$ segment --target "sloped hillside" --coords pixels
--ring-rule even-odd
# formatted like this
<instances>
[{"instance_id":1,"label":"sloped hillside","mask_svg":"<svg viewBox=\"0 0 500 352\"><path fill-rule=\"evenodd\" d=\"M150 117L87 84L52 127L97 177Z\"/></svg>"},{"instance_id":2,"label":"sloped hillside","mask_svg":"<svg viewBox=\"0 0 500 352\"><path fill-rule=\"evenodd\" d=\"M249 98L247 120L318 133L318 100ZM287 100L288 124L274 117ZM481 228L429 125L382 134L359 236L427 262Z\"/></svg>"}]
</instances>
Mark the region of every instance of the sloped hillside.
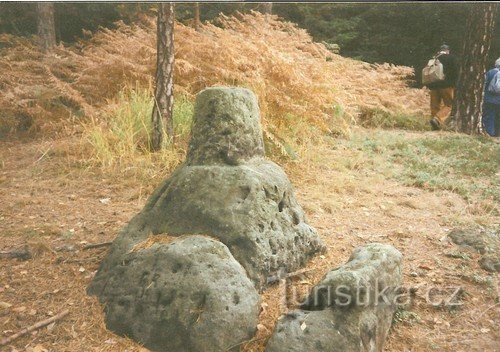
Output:
<instances>
[{"instance_id":1,"label":"sloped hillside","mask_svg":"<svg viewBox=\"0 0 500 352\"><path fill-rule=\"evenodd\" d=\"M427 108L426 91L408 88L405 81L412 73L412 68L389 65L372 65L330 53L322 44L314 43L308 33L291 23L281 22L274 16L265 18L260 12L234 17L219 17L216 24L205 24L200 32L177 22L175 29L176 61L175 82L177 95L182 94L191 97L205 87L216 85L235 85L249 87L258 94L265 126L279 129L287 114L306 119L323 130L345 135L361 108L376 108L397 113L420 114ZM154 18L148 18L133 27L120 24L117 30L103 29L88 40L73 47L58 47L52 55L44 55L37 50L33 40L17 38L5 35L0 36L0 65L4 68L0 74L0 108L3 127L10 126L27 127L34 121L34 126L49 129L61 126L60 120L67 120L71 116L95 116L108 101L127 86L149 88L154 75L156 55L156 31Z\"/></svg>"}]
</instances>

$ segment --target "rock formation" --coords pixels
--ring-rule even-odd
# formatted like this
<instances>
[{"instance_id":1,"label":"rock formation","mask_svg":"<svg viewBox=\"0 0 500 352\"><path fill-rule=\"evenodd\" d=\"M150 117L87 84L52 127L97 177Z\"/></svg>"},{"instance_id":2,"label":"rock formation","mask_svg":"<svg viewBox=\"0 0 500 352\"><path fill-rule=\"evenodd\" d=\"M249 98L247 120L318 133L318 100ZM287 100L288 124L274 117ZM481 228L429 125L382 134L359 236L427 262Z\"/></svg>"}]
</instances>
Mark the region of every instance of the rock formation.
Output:
<instances>
[{"instance_id":1,"label":"rock formation","mask_svg":"<svg viewBox=\"0 0 500 352\"><path fill-rule=\"evenodd\" d=\"M258 290L263 289L267 278L280 270L294 271L300 268L314 253L325 249L315 230L306 223L303 211L295 199L292 186L282 169L274 163L265 159L257 99L251 91L238 88L210 88L201 92L196 99L192 133L186 161L156 189L141 212L133 218L116 239L88 289L89 294L97 295L106 308L106 323L109 329L132 338L157 351L221 351L252 337L256 327L259 308ZM170 242L159 242L149 246L142 245L152 237L162 235L178 238Z\"/></svg>"},{"instance_id":2,"label":"rock formation","mask_svg":"<svg viewBox=\"0 0 500 352\"><path fill-rule=\"evenodd\" d=\"M316 285L300 309L289 313L278 321L275 331L266 348L266 352L325 352L383 352L383 345L392 322L393 314L396 308L395 299L402 280L402 254L391 245L369 244L354 251L347 264L327 273L320 283Z\"/></svg>"}]
</instances>

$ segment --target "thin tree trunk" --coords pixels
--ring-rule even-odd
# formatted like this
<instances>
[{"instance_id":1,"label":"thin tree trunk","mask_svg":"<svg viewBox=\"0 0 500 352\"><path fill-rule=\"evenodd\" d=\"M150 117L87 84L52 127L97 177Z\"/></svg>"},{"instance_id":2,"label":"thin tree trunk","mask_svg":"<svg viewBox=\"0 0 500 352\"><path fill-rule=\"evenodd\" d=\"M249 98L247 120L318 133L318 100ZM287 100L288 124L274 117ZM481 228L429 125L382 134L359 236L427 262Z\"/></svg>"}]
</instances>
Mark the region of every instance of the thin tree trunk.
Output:
<instances>
[{"instance_id":1,"label":"thin tree trunk","mask_svg":"<svg viewBox=\"0 0 500 352\"><path fill-rule=\"evenodd\" d=\"M452 115L458 131L470 134L480 133L481 129L481 111L483 95L484 76L486 67L486 62L491 43L494 26L495 14L498 7L497 3L472 4L467 20L467 31L464 40L462 50L460 70L455 95L455 99L452 110Z\"/></svg>"},{"instance_id":2,"label":"thin tree trunk","mask_svg":"<svg viewBox=\"0 0 500 352\"><path fill-rule=\"evenodd\" d=\"M272 2L263 2L265 3L261 3L262 9L261 13L262 12L264 14L272 14L272 10L273 4Z\"/></svg>"},{"instance_id":3,"label":"thin tree trunk","mask_svg":"<svg viewBox=\"0 0 500 352\"><path fill-rule=\"evenodd\" d=\"M200 31L201 24L200 17L200 7L198 2L197 1L194 5L194 27L196 31Z\"/></svg>"},{"instance_id":4,"label":"thin tree trunk","mask_svg":"<svg viewBox=\"0 0 500 352\"><path fill-rule=\"evenodd\" d=\"M174 57L174 7L173 3L160 3L158 8L157 27L157 62L155 96L155 101L152 116L152 131L151 150L159 150L162 146L162 144L165 134L172 143L174 138L173 123L173 79Z\"/></svg>"},{"instance_id":5,"label":"thin tree trunk","mask_svg":"<svg viewBox=\"0 0 500 352\"><path fill-rule=\"evenodd\" d=\"M56 43L55 27L54 16L54 4L50 2L40 2L36 4L37 14L37 30L39 38L39 44L41 48L44 52L49 52L55 47Z\"/></svg>"}]
</instances>

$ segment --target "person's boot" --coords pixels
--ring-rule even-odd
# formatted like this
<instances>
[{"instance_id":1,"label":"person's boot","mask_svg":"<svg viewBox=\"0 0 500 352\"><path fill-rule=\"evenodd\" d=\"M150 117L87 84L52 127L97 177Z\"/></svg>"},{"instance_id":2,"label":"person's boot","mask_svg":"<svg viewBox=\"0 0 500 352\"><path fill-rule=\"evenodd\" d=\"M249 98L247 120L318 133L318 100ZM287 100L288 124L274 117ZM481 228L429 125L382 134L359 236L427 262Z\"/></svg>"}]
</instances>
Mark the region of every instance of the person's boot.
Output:
<instances>
[{"instance_id":1,"label":"person's boot","mask_svg":"<svg viewBox=\"0 0 500 352\"><path fill-rule=\"evenodd\" d=\"M430 124L432 128L432 130L437 131L435 130L439 130L441 129L441 125L439 121L436 117L434 117L430 120Z\"/></svg>"}]
</instances>

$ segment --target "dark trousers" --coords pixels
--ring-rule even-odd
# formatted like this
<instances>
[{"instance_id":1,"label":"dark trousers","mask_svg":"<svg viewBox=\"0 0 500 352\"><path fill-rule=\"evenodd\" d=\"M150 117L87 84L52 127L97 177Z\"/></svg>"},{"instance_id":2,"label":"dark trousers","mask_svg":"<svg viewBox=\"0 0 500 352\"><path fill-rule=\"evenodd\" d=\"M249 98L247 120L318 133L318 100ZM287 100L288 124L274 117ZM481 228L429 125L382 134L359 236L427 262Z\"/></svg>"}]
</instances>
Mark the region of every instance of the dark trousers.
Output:
<instances>
[{"instance_id":1,"label":"dark trousers","mask_svg":"<svg viewBox=\"0 0 500 352\"><path fill-rule=\"evenodd\" d=\"M491 136L499 136L500 122L500 104L495 104L484 102L483 106L482 123L484 130Z\"/></svg>"}]
</instances>

